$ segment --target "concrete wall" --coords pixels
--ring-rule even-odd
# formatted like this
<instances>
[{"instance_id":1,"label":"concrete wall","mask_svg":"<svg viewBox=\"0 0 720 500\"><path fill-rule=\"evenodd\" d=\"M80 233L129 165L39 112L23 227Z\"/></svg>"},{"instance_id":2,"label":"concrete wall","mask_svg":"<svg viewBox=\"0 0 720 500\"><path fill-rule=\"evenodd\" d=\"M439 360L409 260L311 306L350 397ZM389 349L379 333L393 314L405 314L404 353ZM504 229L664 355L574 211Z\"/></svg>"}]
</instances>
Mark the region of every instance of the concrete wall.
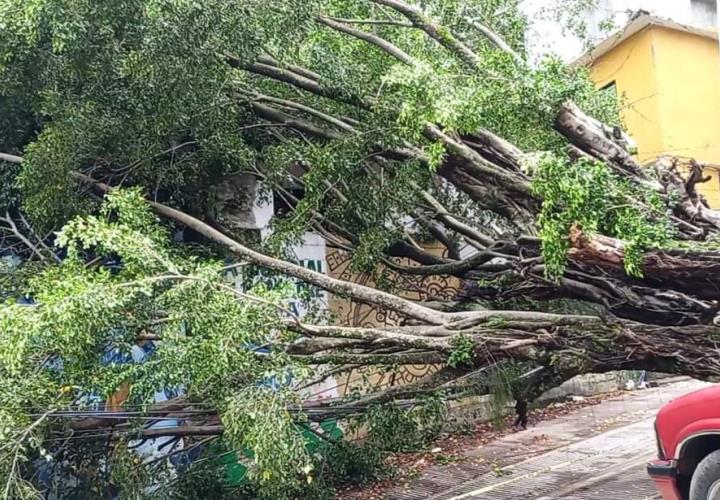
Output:
<instances>
[{"instance_id":1,"label":"concrete wall","mask_svg":"<svg viewBox=\"0 0 720 500\"><path fill-rule=\"evenodd\" d=\"M624 372L611 372L599 374L586 374L575 377L567 381L560 386L552 389L543 394L538 401L548 401L564 399L569 396L590 396L612 392L624 387L628 379L635 378L632 372Z\"/></svg>"},{"instance_id":2,"label":"concrete wall","mask_svg":"<svg viewBox=\"0 0 720 500\"><path fill-rule=\"evenodd\" d=\"M435 372L438 367L431 365L402 365L391 368L368 366L337 377L337 391L341 395L350 393L354 390L364 390L367 386L378 388L393 385L401 385L414 382ZM336 323L350 326L373 327L384 327L398 324L402 319L399 314L391 311L381 311L371 306L332 295L330 296L329 309ZM422 300L434 298L451 299L458 293L460 282L456 278L444 276L409 277L390 274L386 278L398 283L403 291L402 296L414 300ZM347 252L337 249L329 249L327 257L327 271L330 276L368 286L375 287L374 277L367 274L355 272L351 267L350 256ZM425 249L436 255L441 255L445 248L438 244L429 244ZM417 265L406 259L398 262L404 265Z\"/></svg>"},{"instance_id":3,"label":"concrete wall","mask_svg":"<svg viewBox=\"0 0 720 500\"><path fill-rule=\"evenodd\" d=\"M567 381L560 386L548 391L537 400L542 403L549 403L553 401L561 401L573 396L581 396L585 397L608 393L624 388L627 380L637 378L634 372L621 371L602 374L591 374L581 375ZM448 406L448 416L446 427L448 431L456 430L471 424L487 422L493 420L493 410L490 396L473 396L450 402ZM508 415L514 414L514 407L509 403L503 414Z\"/></svg>"},{"instance_id":4,"label":"concrete wall","mask_svg":"<svg viewBox=\"0 0 720 500\"><path fill-rule=\"evenodd\" d=\"M452 431L461 429L465 426L480 423L488 422L494 419L493 410L490 396L473 396L454 401L448 402L448 410L447 419L445 423L445 430ZM512 406L507 406L502 414L509 415L515 412Z\"/></svg>"}]
</instances>

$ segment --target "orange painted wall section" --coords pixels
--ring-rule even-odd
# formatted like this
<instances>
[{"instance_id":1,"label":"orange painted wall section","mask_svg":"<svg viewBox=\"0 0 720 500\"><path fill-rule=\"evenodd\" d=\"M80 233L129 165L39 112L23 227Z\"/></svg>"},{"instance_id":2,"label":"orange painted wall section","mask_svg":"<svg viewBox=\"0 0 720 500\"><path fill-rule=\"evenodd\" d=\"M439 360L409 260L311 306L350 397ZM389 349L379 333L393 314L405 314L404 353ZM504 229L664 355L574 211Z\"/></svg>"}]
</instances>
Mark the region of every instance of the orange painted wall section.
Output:
<instances>
[{"instance_id":1,"label":"orange painted wall section","mask_svg":"<svg viewBox=\"0 0 720 500\"><path fill-rule=\"evenodd\" d=\"M664 154L696 159L702 163L720 164L720 53L718 40L668 28L654 26L649 27L624 41L591 63L591 76L600 88L614 81L621 101L621 116L627 130L637 143L639 161L644 164ZM706 197L711 207L720 209L720 179L717 170L707 169L705 173L713 176L710 182L700 185L700 190Z\"/></svg>"}]
</instances>

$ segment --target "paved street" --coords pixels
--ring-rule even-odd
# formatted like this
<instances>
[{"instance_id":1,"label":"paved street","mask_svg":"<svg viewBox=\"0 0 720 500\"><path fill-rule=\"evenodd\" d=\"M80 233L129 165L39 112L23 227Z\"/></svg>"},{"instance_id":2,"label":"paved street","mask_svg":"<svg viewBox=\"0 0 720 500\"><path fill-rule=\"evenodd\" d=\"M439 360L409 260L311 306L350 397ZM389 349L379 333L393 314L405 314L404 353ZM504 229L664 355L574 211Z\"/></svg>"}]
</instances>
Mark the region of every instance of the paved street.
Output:
<instances>
[{"instance_id":1,"label":"paved street","mask_svg":"<svg viewBox=\"0 0 720 500\"><path fill-rule=\"evenodd\" d=\"M631 392L566 416L532 426L528 431L512 434L480 448L464 452L468 461L444 466L433 466L420 477L391 491L387 498L398 500L417 500L422 499L445 500L477 499L481 500L526 499L545 500L558 499L581 500L641 500L658 498L645 470L645 463L656 454L652 423L657 410L669 400L702 387L703 383L684 379L656 388Z\"/></svg>"}]
</instances>

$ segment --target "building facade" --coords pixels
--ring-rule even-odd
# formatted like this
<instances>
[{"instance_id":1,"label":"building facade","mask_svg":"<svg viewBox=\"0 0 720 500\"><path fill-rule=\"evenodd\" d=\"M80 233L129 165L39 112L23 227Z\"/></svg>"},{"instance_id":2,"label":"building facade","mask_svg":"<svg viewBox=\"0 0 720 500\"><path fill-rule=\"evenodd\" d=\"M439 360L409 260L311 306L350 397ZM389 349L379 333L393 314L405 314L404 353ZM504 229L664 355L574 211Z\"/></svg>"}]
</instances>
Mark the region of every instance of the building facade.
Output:
<instances>
[{"instance_id":1,"label":"building facade","mask_svg":"<svg viewBox=\"0 0 720 500\"><path fill-rule=\"evenodd\" d=\"M650 15L641 15L576 60L577 64L587 65L598 87L617 95L625 128L637 144L638 160L644 164L664 155L677 157L681 163L693 159L708 166L705 173L713 178L699 187L712 208L720 208L720 81L720 47L717 30L687 25Z\"/></svg>"}]
</instances>

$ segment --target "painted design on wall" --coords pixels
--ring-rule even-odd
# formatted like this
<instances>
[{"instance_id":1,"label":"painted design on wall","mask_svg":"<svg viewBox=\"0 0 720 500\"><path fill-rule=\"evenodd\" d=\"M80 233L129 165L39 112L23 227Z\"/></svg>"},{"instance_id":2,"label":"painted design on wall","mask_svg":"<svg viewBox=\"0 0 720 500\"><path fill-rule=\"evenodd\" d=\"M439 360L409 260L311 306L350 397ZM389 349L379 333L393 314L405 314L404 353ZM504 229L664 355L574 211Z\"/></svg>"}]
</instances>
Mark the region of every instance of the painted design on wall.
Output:
<instances>
[{"instance_id":1,"label":"painted design on wall","mask_svg":"<svg viewBox=\"0 0 720 500\"><path fill-rule=\"evenodd\" d=\"M338 378L338 388L340 395L349 394L362 385L369 385L374 388L411 383L435 372L438 367L430 365L405 365L391 370L371 366L359 368L351 373ZM345 325L371 327L396 325L402 322L402 317L396 312L379 310L370 306L345 299L331 297L329 306L335 322ZM455 278L442 276L412 277L404 276L393 273L391 277L404 291L403 296L413 300L452 299L459 293L460 281ZM327 256L328 274L333 277L369 286L375 286L370 276L353 272L350 266L350 256L347 252L335 249L330 249ZM430 247L429 251L441 255L440 247ZM409 262L401 262L406 265L413 265Z\"/></svg>"}]
</instances>

